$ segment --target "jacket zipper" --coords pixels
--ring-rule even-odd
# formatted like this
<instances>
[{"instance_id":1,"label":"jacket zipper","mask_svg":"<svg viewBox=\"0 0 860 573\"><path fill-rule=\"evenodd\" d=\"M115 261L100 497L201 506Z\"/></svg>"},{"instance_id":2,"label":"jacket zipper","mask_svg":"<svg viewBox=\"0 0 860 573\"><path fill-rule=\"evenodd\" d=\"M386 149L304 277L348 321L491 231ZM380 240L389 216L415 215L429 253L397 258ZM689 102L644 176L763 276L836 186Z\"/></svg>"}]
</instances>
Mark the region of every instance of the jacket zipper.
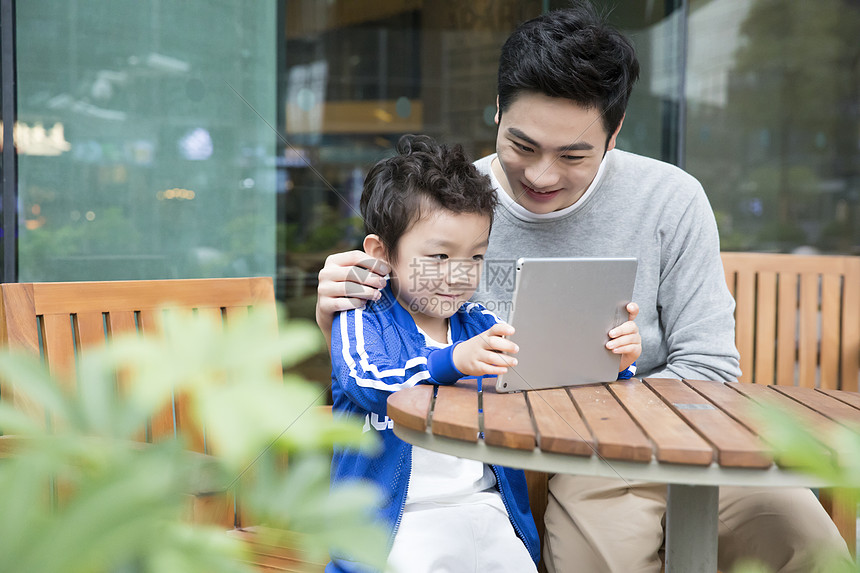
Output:
<instances>
[{"instance_id":1,"label":"jacket zipper","mask_svg":"<svg viewBox=\"0 0 860 573\"><path fill-rule=\"evenodd\" d=\"M406 485L402 501L400 505L399 513L389 540L389 548L393 545L393 541L396 535L402 520L410 482L412 461L412 446L409 446L408 455L408 463L399 466L395 475L395 483L397 482L396 478L400 475L404 468L404 466L409 470L406 478Z\"/></svg>"},{"instance_id":2,"label":"jacket zipper","mask_svg":"<svg viewBox=\"0 0 860 573\"><path fill-rule=\"evenodd\" d=\"M511 522L518 536L524 544L531 555L531 548L528 547L527 540L517 521L512 513L507 500L506 495L502 488L502 481L500 476L500 472L495 465L490 464L491 467L496 477L497 483L499 485L499 489L504 506L508 514L510 522ZM505 482L508 487L511 486Z\"/></svg>"}]
</instances>

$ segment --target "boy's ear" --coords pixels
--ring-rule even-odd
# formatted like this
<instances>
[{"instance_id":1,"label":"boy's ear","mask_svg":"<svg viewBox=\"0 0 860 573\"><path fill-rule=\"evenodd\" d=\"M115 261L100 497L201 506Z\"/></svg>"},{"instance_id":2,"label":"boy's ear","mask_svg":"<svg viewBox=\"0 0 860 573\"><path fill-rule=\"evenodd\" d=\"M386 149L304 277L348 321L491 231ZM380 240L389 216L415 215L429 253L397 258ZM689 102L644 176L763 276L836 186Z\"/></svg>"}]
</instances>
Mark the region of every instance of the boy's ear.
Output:
<instances>
[{"instance_id":1,"label":"boy's ear","mask_svg":"<svg viewBox=\"0 0 860 573\"><path fill-rule=\"evenodd\" d=\"M386 250L379 236L375 234L370 234L365 237L363 244L363 250L372 257L387 262Z\"/></svg>"}]
</instances>

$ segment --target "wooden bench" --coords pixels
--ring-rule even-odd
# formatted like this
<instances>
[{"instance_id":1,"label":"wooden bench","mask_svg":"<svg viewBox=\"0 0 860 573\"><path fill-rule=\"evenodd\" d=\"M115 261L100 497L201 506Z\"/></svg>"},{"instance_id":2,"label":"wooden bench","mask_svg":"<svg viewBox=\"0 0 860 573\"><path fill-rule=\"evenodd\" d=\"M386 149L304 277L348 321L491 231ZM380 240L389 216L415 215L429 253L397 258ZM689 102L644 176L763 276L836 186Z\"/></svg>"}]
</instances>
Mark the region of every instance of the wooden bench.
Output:
<instances>
[{"instance_id":1,"label":"wooden bench","mask_svg":"<svg viewBox=\"0 0 860 573\"><path fill-rule=\"evenodd\" d=\"M725 252L722 256L728 286L736 301L736 343L740 353L741 381L763 384L794 385L803 387L857 391L860 374L860 257L844 256L802 256L798 255Z\"/></svg>"},{"instance_id":2,"label":"wooden bench","mask_svg":"<svg viewBox=\"0 0 860 573\"><path fill-rule=\"evenodd\" d=\"M722 257L728 286L736 301L736 344L740 353L741 382L857 391L860 377L860 256L803 255L723 252ZM822 490L820 498L852 551L856 545L857 505L850 498L841 496L837 490Z\"/></svg>"},{"instance_id":3,"label":"wooden bench","mask_svg":"<svg viewBox=\"0 0 860 573\"><path fill-rule=\"evenodd\" d=\"M245 278L57 283L25 283L0 285L0 344L41 354L52 372L68 384L75 384L75 363L78 355L105 343L112 336L128 332L157 333L164 312L193 312L212 315L229 322L232 317L247 313L250 306L272 317L268 324L275 336L278 324L272 279L262 278ZM248 540L253 540L253 534L241 531L242 514L229 492L196 496L189 502L188 517L193 522L223 525L234 530L233 535ZM141 440L152 442L170 438L188 426L188 408L178 393L169 404L140 431ZM271 570L272 563L281 563L280 571L322 571L324 564L308 564L290 547L262 547L252 543L255 564L262 570ZM26 410L34 407L7 388L0 388L0 399L13 402L18 409ZM203 436L192 432L192 450L206 453ZM273 368L281 368L280 364L273 364Z\"/></svg>"},{"instance_id":4,"label":"wooden bench","mask_svg":"<svg viewBox=\"0 0 860 573\"><path fill-rule=\"evenodd\" d=\"M780 254L723 252L722 256L728 288L736 300L736 344L740 352L741 382L798 386L812 388L847 390L857 392L860 375L860 256L808 256ZM857 505L833 490L822 490L819 497L853 553L856 545ZM526 472L532 509L542 539L544 528L543 520L548 498L548 475L540 472Z\"/></svg>"}]
</instances>

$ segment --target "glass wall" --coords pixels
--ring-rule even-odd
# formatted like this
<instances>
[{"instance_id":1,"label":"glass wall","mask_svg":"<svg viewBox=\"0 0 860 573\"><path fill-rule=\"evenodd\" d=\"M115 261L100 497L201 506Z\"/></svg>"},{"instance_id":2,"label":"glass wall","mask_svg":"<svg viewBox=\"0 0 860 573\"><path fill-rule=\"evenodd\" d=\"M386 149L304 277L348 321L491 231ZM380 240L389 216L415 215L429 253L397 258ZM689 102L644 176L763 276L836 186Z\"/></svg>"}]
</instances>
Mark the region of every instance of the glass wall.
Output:
<instances>
[{"instance_id":1,"label":"glass wall","mask_svg":"<svg viewBox=\"0 0 860 573\"><path fill-rule=\"evenodd\" d=\"M13 79L14 57L14 41L13 4L7 0L0 0L0 280L5 281L15 280L16 245L15 186L15 146L3 146L3 140L12 140L14 121L7 122L6 118L14 118L14 84Z\"/></svg>"},{"instance_id":2,"label":"glass wall","mask_svg":"<svg viewBox=\"0 0 860 573\"><path fill-rule=\"evenodd\" d=\"M328 254L358 247L364 235L358 207L362 184L370 165L391 154L399 137L406 133L425 133L445 141L462 143L474 158L494 152L496 132L494 122L498 51L512 28L522 21L540 14L543 4L540 0L477 0L466 3L455 0L335 0L327 2L291 0L286 3L281 89L284 114L280 128L284 134L278 237L279 295L288 302L294 316L313 316L317 274ZM321 364L320 376L328 376L327 365Z\"/></svg>"},{"instance_id":3,"label":"glass wall","mask_svg":"<svg viewBox=\"0 0 860 573\"><path fill-rule=\"evenodd\" d=\"M681 8L681 0L658 0L646 2L595 2L599 11L608 14L609 21L633 42L640 65L640 78L634 88L617 144L619 148L675 164L681 161L683 150L679 146L678 130L683 108L684 12ZM552 0L549 8L560 9L570 5L566 0Z\"/></svg>"},{"instance_id":4,"label":"glass wall","mask_svg":"<svg viewBox=\"0 0 860 573\"><path fill-rule=\"evenodd\" d=\"M368 166L393 152L394 144L403 133L426 133L448 142L459 142L476 158L494 151L497 55L503 42L517 23L568 3L564 0L242 0L169 2L165 0L30 0L16 3L17 73L17 200L4 203L5 221L19 219L18 280L26 281L272 275L293 316L312 318L318 272L328 254L357 247L363 236L357 205ZM856 0L787 3L776 0L658 0L643 2L594 1L634 41L642 68L618 142L621 148L681 165L702 181L716 211L724 250L807 251L860 254L860 6ZM321 354L314 378L328 379L327 358Z\"/></svg>"},{"instance_id":5,"label":"glass wall","mask_svg":"<svg viewBox=\"0 0 860 573\"><path fill-rule=\"evenodd\" d=\"M291 316L313 317L318 271L330 253L359 247L364 235L358 207L363 180L371 164L391 154L399 137L406 133L425 133L445 141L462 143L474 158L494 152L497 54L508 33L521 21L539 15L544 3L539 0L474 0L467 3L456 0L335 0L327 2L290 0L286 3L281 81L282 131L285 135L281 158L282 172L278 208L278 295L287 302ZM331 377L327 353L322 353L303 365L303 374L323 382Z\"/></svg>"},{"instance_id":6,"label":"glass wall","mask_svg":"<svg viewBox=\"0 0 860 573\"><path fill-rule=\"evenodd\" d=\"M724 249L858 253L860 249L860 223L858 167L860 144L860 78L858 3L851 0L827 0L822 3L786 3L769 0L672 0L618 3L600 0L596 3L635 44L642 68L618 142L621 148L683 166L702 181L717 214ZM332 0L328 2L289 0L285 9L280 128L287 139L281 153L278 242L279 293L299 316L312 317L317 274L328 254L357 247L363 235L357 210L363 176L374 161L392 153L397 138L403 133L424 132L449 142L461 142L475 158L493 152L496 68L499 48L515 25L546 10L567 6L565 0L481 0L465 3L448 0ZM325 358L320 358L320 380L328 376Z\"/></svg>"},{"instance_id":7,"label":"glass wall","mask_svg":"<svg viewBox=\"0 0 860 573\"><path fill-rule=\"evenodd\" d=\"M687 169L702 181L717 214L724 250L844 253L860 255L860 13L860 3L850 0L822 0L818 2L781 2L773 0L691 0L686 91L687 120L686 139Z\"/></svg>"},{"instance_id":8,"label":"glass wall","mask_svg":"<svg viewBox=\"0 0 860 573\"><path fill-rule=\"evenodd\" d=\"M276 1L234 2L135 0L30 0L17 3L17 117L15 139L18 153L19 281L50 281L274 275L276 148Z\"/></svg>"},{"instance_id":9,"label":"glass wall","mask_svg":"<svg viewBox=\"0 0 860 573\"><path fill-rule=\"evenodd\" d=\"M7 71L4 65L4 58L2 53L0 53L0 280L6 281L6 276L5 267L8 262L6 254L7 244L7 237L10 233L9 224L10 217L4 217L5 211L4 207L5 191L7 187L5 181L4 161L6 153L3 153L3 141L5 133L3 132L5 109L3 105L4 100L3 96L5 83L4 71ZM7 34L6 23L5 7L0 4L0 52L4 46L4 39ZM10 235L14 238L14 230Z\"/></svg>"}]
</instances>

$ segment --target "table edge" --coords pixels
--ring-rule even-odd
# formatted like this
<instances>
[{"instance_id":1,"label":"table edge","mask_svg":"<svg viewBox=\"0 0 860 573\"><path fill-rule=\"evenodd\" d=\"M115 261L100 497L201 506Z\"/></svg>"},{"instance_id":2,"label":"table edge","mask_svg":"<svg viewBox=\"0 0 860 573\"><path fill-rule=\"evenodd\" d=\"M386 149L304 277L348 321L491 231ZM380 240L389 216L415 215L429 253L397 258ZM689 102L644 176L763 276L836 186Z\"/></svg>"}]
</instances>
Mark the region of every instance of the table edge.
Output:
<instances>
[{"instance_id":1,"label":"table edge","mask_svg":"<svg viewBox=\"0 0 860 573\"><path fill-rule=\"evenodd\" d=\"M715 463L705 466L685 465L659 462L654 459L647 463L603 459L595 455L589 457L545 452L539 449L519 450L488 445L482 439L475 443L437 436L427 431L419 432L394 423L394 433L401 439L415 446L442 453L492 464L543 472L604 477L626 480L702 486L758 486L781 487L832 487L825 479L780 468L774 464L765 469L722 467Z\"/></svg>"}]
</instances>

